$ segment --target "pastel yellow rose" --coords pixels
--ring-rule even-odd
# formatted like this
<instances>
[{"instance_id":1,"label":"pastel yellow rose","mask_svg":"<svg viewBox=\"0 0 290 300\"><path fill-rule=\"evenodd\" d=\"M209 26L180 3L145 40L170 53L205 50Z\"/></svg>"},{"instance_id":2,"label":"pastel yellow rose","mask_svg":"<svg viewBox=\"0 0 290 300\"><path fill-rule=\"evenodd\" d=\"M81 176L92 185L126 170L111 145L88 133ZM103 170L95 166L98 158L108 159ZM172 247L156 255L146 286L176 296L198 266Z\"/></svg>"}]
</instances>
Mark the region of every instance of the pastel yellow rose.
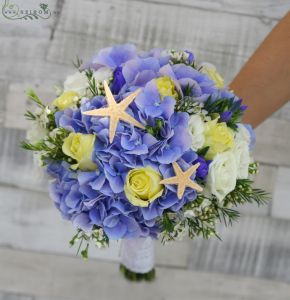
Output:
<instances>
[{"instance_id":1,"label":"pastel yellow rose","mask_svg":"<svg viewBox=\"0 0 290 300\"><path fill-rule=\"evenodd\" d=\"M216 67L213 65L209 63L204 63L201 65L201 69L200 72L207 75L210 79L214 81L216 87L220 89L224 88L224 80L221 76L217 71Z\"/></svg>"},{"instance_id":2,"label":"pastel yellow rose","mask_svg":"<svg viewBox=\"0 0 290 300\"><path fill-rule=\"evenodd\" d=\"M209 121L205 123L205 131L204 129L205 141L203 147L209 147L209 149L206 154L206 159L212 160L215 156L216 154L224 152L233 148L234 146L234 135L233 130L228 127L227 126L225 122L218 123L218 119L214 119L216 120Z\"/></svg>"},{"instance_id":3,"label":"pastel yellow rose","mask_svg":"<svg viewBox=\"0 0 290 300\"><path fill-rule=\"evenodd\" d=\"M166 96L171 96L175 98L179 97L178 96L177 91L176 93L175 86L173 80L169 77L168 76L164 76L156 79L156 83L159 94L160 94L161 98L163 98Z\"/></svg>"},{"instance_id":4,"label":"pastel yellow rose","mask_svg":"<svg viewBox=\"0 0 290 300\"><path fill-rule=\"evenodd\" d=\"M64 154L71 157L77 161L77 164L72 165L71 168L76 169L78 168L82 170L92 171L97 169L96 164L92 160L92 154L95 140L96 136L92 134L70 133L68 137L64 139L64 142L62 146L62 150Z\"/></svg>"},{"instance_id":5,"label":"pastel yellow rose","mask_svg":"<svg viewBox=\"0 0 290 300\"><path fill-rule=\"evenodd\" d=\"M67 108L71 107L75 105L77 100L78 100L79 96L76 92L72 91L68 91L64 92L57 98L51 103L58 108L58 109L63 110Z\"/></svg>"},{"instance_id":6,"label":"pastel yellow rose","mask_svg":"<svg viewBox=\"0 0 290 300\"><path fill-rule=\"evenodd\" d=\"M161 175L151 167L147 167L134 169L128 172L124 189L127 198L133 205L143 207L147 207L149 204L162 195L164 187L160 182L162 179Z\"/></svg>"}]
</instances>

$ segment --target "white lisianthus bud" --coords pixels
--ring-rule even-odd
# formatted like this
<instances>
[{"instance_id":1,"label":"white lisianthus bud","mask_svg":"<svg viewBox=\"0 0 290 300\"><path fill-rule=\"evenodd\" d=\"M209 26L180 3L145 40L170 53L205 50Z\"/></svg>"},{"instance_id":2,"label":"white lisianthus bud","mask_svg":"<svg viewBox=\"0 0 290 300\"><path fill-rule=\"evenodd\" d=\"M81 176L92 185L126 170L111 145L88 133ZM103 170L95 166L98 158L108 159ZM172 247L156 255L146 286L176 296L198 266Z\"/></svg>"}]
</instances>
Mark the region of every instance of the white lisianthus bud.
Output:
<instances>
[{"instance_id":1,"label":"white lisianthus bud","mask_svg":"<svg viewBox=\"0 0 290 300\"><path fill-rule=\"evenodd\" d=\"M220 153L215 156L209 167L209 171L206 184L206 188L214 195L216 196L219 201L222 201L226 195L235 189L237 177L237 171L236 160L233 151L225 151L227 152Z\"/></svg>"},{"instance_id":2,"label":"white lisianthus bud","mask_svg":"<svg viewBox=\"0 0 290 300\"><path fill-rule=\"evenodd\" d=\"M204 144L205 140L204 133L204 123L202 119L199 115L193 115L190 117L189 124L189 132L192 138L192 143L191 148L195 151L196 151L201 148Z\"/></svg>"},{"instance_id":3,"label":"white lisianthus bud","mask_svg":"<svg viewBox=\"0 0 290 300\"><path fill-rule=\"evenodd\" d=\"M64 83L64 92L70 91L71 92L76 92L80 97L85 96L87 90L89 86L88 78L87 77L85 73L86 72L76 72L75 74L68 76Z\"/></svg>"}]
</instances>

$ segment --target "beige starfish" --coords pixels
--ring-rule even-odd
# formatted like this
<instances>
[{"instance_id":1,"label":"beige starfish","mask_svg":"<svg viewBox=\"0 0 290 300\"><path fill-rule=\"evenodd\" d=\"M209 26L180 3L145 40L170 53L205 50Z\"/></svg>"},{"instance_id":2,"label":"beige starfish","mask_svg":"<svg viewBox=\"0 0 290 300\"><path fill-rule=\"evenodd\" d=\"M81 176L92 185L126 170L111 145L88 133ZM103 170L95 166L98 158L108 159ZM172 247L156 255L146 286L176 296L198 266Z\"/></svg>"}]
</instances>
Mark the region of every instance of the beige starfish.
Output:
<instances>
[{"instance_id":1,"label":"beige starfish","mask_svg":"<svg viewBox=\"0 0 290 300\"><path fill-rule=\"evenodd\" d=\"M128 107L134 100L139 93L140 93L140 89L132 93L124 99L119 103L116 102L108 85L106 81L103 82L104 85L106 98L109 107L82 112L84 115L110 117L109 134L109 139L111 144L115 136L116 131L119 121L121 120L128 123L145 130L145 127L141 123L136 120L125 111Z\"/></svg>"},{"instance_id":2,"label":"beige starfish","mask_svg":"<svg viewBox=\"0 0 290 300\"><path fill-rule=\"evenodd\" d=\"M203 190L202 187L190 179L191 176L196 170L199 167L200 163L198 163L192 166L187 170L183 172L179 165L175 162L173 162L172 165L176 176L164 179L159 183L162 184L177 185L177 195L179 199L182 199L184 192L186 187L189 187L195 190L200 192Z\"/></svg>"}]
</instances>

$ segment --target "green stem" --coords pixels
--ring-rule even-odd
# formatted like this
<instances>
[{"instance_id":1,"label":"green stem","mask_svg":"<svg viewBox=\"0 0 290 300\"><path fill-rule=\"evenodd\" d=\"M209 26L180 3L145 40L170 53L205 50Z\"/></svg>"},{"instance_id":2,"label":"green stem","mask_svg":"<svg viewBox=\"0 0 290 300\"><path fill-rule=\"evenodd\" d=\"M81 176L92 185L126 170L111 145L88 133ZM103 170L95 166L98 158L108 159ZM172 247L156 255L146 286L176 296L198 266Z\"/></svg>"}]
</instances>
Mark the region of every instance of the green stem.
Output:
<instances>
[{"instance_id":1,"label":"green stem","mask_svg":"<svg viewBox=\"0 0 290 300\"><path fill-rule=\"evenodd\" d=\"M132 281L143 281L141 280L147 281L151 281L155 280L156 276L155 268L150 271L146 273L136 273L128 269L122 264L120 264L120 271L124 276L127 280Z\"/></svg>"}]
</instances>

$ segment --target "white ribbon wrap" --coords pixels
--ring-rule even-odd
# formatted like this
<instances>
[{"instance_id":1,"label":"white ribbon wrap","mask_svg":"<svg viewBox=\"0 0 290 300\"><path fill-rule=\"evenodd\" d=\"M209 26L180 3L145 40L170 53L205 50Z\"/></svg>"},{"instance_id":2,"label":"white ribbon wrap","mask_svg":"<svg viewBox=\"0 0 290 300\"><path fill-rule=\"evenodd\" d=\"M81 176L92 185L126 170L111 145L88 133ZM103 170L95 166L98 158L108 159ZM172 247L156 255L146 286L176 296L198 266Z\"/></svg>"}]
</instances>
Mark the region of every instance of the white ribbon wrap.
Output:
<instances>
[{"instance_id":1,"label":"white ribbon wrap","mask_svg":"<svg viewBox=\"0 0 290 300\"><path fill-rule=\"evenodd\" d=\"M131 271L136 273L140 273L144 274L150 271L154 268L154 241L149 237L145 238L131 239L126 239L122 240L120 250L120 256L121 262L125 267Z\"/></svg>"}]
</instances>

